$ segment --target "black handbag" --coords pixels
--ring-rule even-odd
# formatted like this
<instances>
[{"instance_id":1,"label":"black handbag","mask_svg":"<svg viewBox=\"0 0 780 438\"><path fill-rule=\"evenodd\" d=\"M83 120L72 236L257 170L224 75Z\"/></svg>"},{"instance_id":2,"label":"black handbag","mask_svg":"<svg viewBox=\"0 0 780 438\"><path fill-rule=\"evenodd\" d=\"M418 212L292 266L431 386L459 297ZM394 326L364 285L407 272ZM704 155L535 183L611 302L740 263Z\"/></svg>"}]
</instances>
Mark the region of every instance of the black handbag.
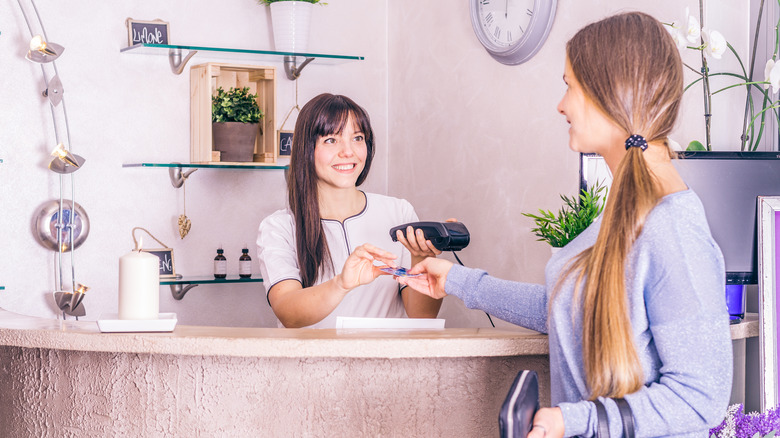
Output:
<instances>
[{"instance_id":1,"label":"black handbag","mask_svg":"<svg viewBox=\"0 0 780 438\"><path fill-rule=\"evenodd\" d=\"M539 396L538 377L536 372L532 370L522 370L516 377L506 397L499 414L499 420L500 436L503 438L525 438L531 429L534 416L539 409Z\"/></svg>"},{"instance_id":2,"label":"black handbag","mask_svg":"<svg viewBox=\"0 0 780 438\"><path fill-rule=\"evenodd\" d=\"M627 438L635 438L634 421L632 411L629 404L622 398L613 399L619 408L619 409L623 426L623 435ZM597 438L610 438L609 426L607 419L606 409L602 403L597 398L594 402L596 406L597 412L598 423L596 435Z\"/></svg>"}]
</instances>

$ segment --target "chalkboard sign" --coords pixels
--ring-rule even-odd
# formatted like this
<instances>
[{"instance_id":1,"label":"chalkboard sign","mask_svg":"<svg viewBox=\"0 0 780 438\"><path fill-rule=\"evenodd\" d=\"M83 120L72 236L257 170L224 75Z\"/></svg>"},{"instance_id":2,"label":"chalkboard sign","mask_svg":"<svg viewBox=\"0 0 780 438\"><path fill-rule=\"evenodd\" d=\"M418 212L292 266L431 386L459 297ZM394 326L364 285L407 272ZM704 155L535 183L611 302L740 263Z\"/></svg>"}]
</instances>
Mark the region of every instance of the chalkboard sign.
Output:
<instances>
[{"instance_id":1,"label":"chalkboard sign","mask_svg":"<svg viewBox=\"0 0 780 438\"><path fill-rule=\"evenodd\" d=\"M153 21L140 21L129 18L125 21L128 29L128 45L132 45L144 43L151 44L169 44L169 24L158 19Z\"/></svg>"},{"instance_id":2,"label":"chalkboard sign","mask_svg":"<svg viewBox=\"0 0 780 438\"><path fill-rule=\"evenodd\" d=\"M160 261L159 264L159 274L161 279L176 278L174 263L173 252L173 248L163 248L161 249L144 249L141 251L149 253L158 257Z\"/></svg>"},{"instance_id":3,"label":"chalkboard sign","mask_svg":"<svg viewBox=\"0 0 780 438\"><path fill-rule=\"evenodd\" d=\"M287 131L279 130L278 132L279 148L279 156L291 156L293 131Z\"/></svg>"}]
</instances>

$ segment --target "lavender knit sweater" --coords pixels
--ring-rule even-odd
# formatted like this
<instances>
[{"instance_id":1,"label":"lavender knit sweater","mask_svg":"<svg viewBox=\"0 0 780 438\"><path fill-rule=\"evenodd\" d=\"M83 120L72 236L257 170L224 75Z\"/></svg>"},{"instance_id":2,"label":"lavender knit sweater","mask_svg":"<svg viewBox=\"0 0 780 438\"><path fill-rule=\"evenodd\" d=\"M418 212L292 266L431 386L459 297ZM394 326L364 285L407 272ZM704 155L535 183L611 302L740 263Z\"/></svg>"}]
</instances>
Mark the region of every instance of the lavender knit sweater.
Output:
<instances>
[{"instance_id":1,"label":"lavender knit sweater","mask_svg":"<svg viewBox=\"0 0 780 438\"><path fill-rule=\"evenodd\" d=\"M666 196L651 212L626 261L628 303L636 348L645 373L645 387L625 397L633 410L637 436L708 436L708 429L722 422L729 401L732 379L732 350L725 298L723 257L710 232L701 202L693 191L687 190ZM480 270L454 266L447 277L446 292L462 299L469 308L478 308L509 322L549 334L549 345L552 405L562 408L566 436L595 436L597 418L595 404L589 401L582 358L582 312L572 312L573 279L565 281L548 317L548 299L566 263L583 250L593 245L601 224L600 218L584 232L550 259L546 267L546 285L530 284L497 279ZM611 436L622 436L622 426L614 401L602 399L608 411Z\"/></svg>"}]
</instances>

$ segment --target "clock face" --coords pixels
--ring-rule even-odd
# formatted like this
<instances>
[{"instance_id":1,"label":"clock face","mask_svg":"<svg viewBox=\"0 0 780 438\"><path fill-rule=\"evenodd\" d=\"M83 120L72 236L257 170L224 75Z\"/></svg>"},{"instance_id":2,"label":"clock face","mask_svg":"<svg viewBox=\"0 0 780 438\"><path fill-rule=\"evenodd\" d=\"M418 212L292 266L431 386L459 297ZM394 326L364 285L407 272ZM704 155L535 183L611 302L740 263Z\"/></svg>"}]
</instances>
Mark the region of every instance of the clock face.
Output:
<instances>
[{"instance_id":1,"label":"clock face","mask_svg":"<svg viewBox=\"0 0 780 438\"><path fill-rule=\"evenodd\" d=\"M528 60L541 48L552 26L556 8L557 0L470 0L471 18L473 30L480 42L491 56L499 62L510 65L519 64Z\"/></svg>"},{"instance_id":2,"label":"clock face","mask_svg":"<svg viewBox=\"0 0 780 438\"><path fill-rule=\"evenodd\" d=\"M508 47L518 42L528 30L534 13L534 0L478 0L477 7L480 25L487 40L498 49Z\"/></svg>"}]
</instances>

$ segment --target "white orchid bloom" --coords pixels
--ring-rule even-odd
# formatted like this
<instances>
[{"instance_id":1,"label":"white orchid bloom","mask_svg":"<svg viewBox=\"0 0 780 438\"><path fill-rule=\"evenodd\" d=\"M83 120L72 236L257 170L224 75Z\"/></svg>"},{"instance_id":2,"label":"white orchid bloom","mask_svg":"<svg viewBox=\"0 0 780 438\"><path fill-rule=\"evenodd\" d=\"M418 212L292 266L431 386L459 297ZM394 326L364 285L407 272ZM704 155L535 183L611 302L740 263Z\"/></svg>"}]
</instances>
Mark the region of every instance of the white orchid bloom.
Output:
<instances>
[{"instance_id":1,"label":"white orchid bloom","mask_svg":"<svg viewBox=\"0 0 780 438\"><path fill-rule=\"evenodd\" d=\"M765 76L765 82L769 82L766 84L764 84L764 88L768 89L771 84L772 90L772 94L777 94L780 89L780 62L776 62L770 58L767 62L764 70Z\"/></svg>"},{"instance_id":2,"label":"white orchid bloom","mask_svg":"<svg viewBox=\"0 0 780 438\"><path fill-rule=\"evenodd\" d=\"M685 8L685 18L684 22L686 26L683 30L685 37L689 43L694 44L699 43L701 36L701 27L698 20L695 16L689 14L689 8Z\"/></svg>"},{"instance_id":3,"label":"white orchid bloom","mask_svg":"<svg viewBox=\"0 0 780 438\"><path fill-rule=\"evenodd\" d=\"M720 32L712 30L702 29L701 36L705 44L703 49L706 56L710 58L720 59L727 49L728 48L726 40Z\"/></svg>"},{"instance_id":4,"label":"white orchid bloom","mask_svg":"<svg viewBox=\"0 0 780 438\"><path fill-rule=\"evenodd\" d=\"M667 30L668 30L675 44L679 50L685 49L686 45L684 35L676 28L674 22L671 26L667 26Z\"/></svg>"}]
</instances>

